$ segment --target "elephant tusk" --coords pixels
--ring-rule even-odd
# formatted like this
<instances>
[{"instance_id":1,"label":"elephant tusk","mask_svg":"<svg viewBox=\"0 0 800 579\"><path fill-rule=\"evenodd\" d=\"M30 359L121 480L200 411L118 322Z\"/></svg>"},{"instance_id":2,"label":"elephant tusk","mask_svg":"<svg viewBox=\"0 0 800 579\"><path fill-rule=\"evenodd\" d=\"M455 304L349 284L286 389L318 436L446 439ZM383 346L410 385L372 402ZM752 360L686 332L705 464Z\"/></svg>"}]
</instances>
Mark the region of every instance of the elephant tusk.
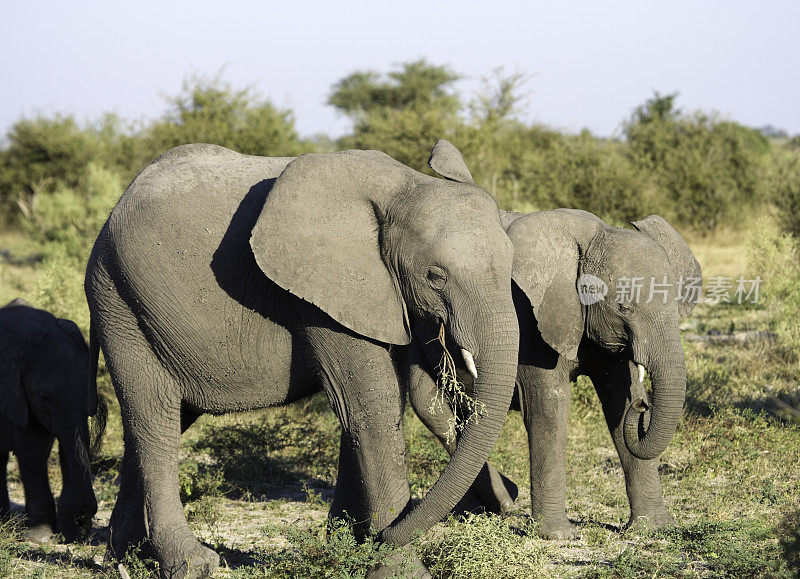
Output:
<instances>
[{"instance_id":1,"label":"elephant tusk","mask_svg":"<svg viewBox=\"0 0 800 579\"><path fill-rule=\"evenodd\" d=\"M643 365L639 364L637 364L638 371L638 375L639 383L643 383L645 375L645 369Z\"/></svg>"},{"instance_id":2,"label":"elephant tusk","mask_svg":"<svg viewBox=\"0 0 800 579\"><path fill-rule=\"evenodd\" d=\"M473 379L477 380L478 376L477 370L475 364L472 354L467 350L462 348L461 351L463 358L469 372L473 378Z\"/></svg>"}]
</instances>

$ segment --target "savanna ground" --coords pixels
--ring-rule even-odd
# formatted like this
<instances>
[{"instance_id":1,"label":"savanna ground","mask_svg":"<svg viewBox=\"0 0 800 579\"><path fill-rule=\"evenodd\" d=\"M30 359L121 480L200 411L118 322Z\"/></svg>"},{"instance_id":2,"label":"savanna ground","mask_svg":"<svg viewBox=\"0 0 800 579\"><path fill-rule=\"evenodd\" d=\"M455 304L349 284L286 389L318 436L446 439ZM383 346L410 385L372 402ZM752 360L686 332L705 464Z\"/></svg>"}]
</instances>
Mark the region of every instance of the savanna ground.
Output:
<instances>
[{"instance_id":1,"label":"savanna ground","mask_svg":"<svg viewBox=\"0 0 800 579\"><path fill-rule=\"evenodd\" d=\"M795 576L800 564L800 449L798 364L774 343L769 333L772 311L761 305L699 305L683 326L689 378L686 411L674 439L662 457L660 469L667 506L678 522L673 528L652 532L620 531L628 516L622 472L589 381L574 386L568 445L568 516L579 526L580 538L567 541L538 540L529 517L528 462L525 431L519 413L510 413L491 460L521 487L517 510L508 516L475 515L442 523L414 543L435 577L529 577L533 576L638 577ZM266 412L202 418L182 438L181 491L190 524L199 536L223 557L219 577L360 577L383 553L370 545L356 546L346 525L327 530L325 521L336 475L339 425L321 396L293 406ZM0 553L0 575L52 577L118 576L117 564L105 555L107 524L117 491L117 462L121 454L121 426L113 399L112 411L95 485L100 506L88 544L36 544L19 541L12 524L3 526ZM49 285L33 262L36 248L23 234L0 235L0 247L9 251L0 268L0 304L20 294L34 300ZM706 276L752 276L747 264L744 234L723 233L689 240ZM412 494L421 496L446 464L445 452L409 411L405 420ZM8 472L12 501L21 507L24 498L13 458ZM153 564L130 557L124 562L132 577L147 577ZM60 478L55 453L51 461L51 484L58 493ZM106 373L100 379L104 392L110 392Z\"/></svg>"}]
</instances>

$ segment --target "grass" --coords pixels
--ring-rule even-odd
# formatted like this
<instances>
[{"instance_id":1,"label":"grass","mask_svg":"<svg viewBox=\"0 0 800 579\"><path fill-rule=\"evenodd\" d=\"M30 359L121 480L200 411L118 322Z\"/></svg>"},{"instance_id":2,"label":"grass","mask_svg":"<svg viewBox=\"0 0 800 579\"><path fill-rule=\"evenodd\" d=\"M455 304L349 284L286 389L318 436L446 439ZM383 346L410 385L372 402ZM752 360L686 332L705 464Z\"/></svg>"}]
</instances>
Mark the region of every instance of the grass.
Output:
<instances>
[{"instance_id":1,"label":"grass","mask_svg":"<svg viewBox=\"0 0 800 579\"><path fill-rule=\"evenodd\" d=\"M697 341L691 337L769 330L769 311L762 306L700 305L684 325L688 378L686 414L660 464L666 505L677 521L675 528L653 532L619 531L629 516L623 476L594 393L585 379L574 388L568 435L568 515L580 529L578 539L546 542L536 539L529 517L527 438L519 413L510 413L492 456L493 464L521 487L518 510L504 517L479 515L450 519L415 541L416 551L437 577L514 577L559 576L582 577L791 577L800 572L800 426L783 409L800 406L798 364L771 340ZM182 438L181 492L192 529L222 556L221 577L361 577L387 553L372 543L356 544L347 525L327 526L326 519L336 477L339 426L322 395L289 407L266 412L201 418ZM117 577L116 563L106 558L102 533L117 494L116 475L122 448L118 407L112 397L109 424L95 487L100 505L95 545L39 545L22 541L13 525L0 524L0 575L58 577ZM434 483L447 461L446 453L409 410L404 421L412 496L419 497ZM749 274L744 255L744 235L730 233L689 240L707 276ZM0 261L0 302L21 295L33 303L37 292L53 282L36 283L47 264L37 266L22 259L12 264ZM24 259L37 251L21 234L2 233L0 247ZM154 569L152 563L130 557L124 562L132 577L147 577ZM22 505L22 491L14 460L8 473L12 502ZM49 469L54 492L61 490L55 452ZM111 389L106 371L101 368L100 383L107 396Z\"/></svg>"}]
</instances>

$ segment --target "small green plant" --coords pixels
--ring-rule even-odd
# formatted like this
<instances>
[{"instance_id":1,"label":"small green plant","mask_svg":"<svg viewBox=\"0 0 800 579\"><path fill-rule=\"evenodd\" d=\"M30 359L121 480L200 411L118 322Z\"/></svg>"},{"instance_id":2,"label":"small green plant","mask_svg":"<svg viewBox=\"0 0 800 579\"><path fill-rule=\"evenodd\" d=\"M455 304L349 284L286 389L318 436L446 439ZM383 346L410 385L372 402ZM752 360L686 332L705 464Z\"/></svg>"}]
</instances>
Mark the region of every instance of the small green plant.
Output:
<instances>
[{"instance_id":1,"label":"small green plant","mask_svg":"<svg viewBox=\"0 0 800 579\"><path fill-rule=\"evenodd\" d=\"M16 520L10 520L6 521L0 521L0 576L11 576L14 568L14 559L22 550L21 544L20 525Z\"/></svg>"},{"instance_id":2,"label":"small green plant","mask_svg":"<svg viewBox=\"0 0 800 579\"><path fill-rule=\"evenodd\" d=\"M394 576L403 577L407 562L403 556L397 557L398 551L388 545L375 542L369 538L363 542L358 542L352 530L352 521L340 519L330 519L305 528L299 528L295 525L273 525L264 529L264 533L270 537L278 535L283 536L289 543L289 547L276 552L264 550L257 557L259 563L256 567L242 568L235 571L232 576L241 579L255 577L268 577L278 579L301 577L312 579L323 578L363 578L375 565L396 561L397 569Z\"/></svg>"},{"instance_id":3,"label":"small green plant","mask_svg":"<svg viewBox=\"0 0 800 579\"><path fill-rule=\"evenodd\" d=\"M207 496L220 496L224 491L225 482L222 470L215 465L206 465L195 459L186 459L179 465L179 481L180 497L183 502L190 502L197 501Z\"/></svg>"},{"instance_id":4,"label":"small green plant","mask_svg":"<svg viewBox=\"0 0 800 579\"><path fill-rule=\"evenodd\" d=\"M452 410L453 416L448 419L448 431L444 434L448 443L455 441L457 434L463 430L470 421L477 422L485 409L485 405L468 394L463 384L457 379L456 366L453 358L446 347L445 332L444 324L441 324L439 333L436 339L441 345L443 352L438 368L438 388L432 399L428 410L432 414L442 413L445 404L449 404Z\"/></svg>"},{"instance_id":5,"label":"small green plant","mask_svg":"<svg viewBox=\"0 0 800 579\"><path fill-rule=\"evenodd\" d=\"M535 524L526 516L520 528L513 527L516 518L469 514L460 519L448 518L446 532L429 541L422 543L419 550L422 561L429 569L434 577L457 578L517 579L550 576L546 567L548 562L547 551L541 541L535 538Z\"/></svg>"},{"instance_id":6,"label":"small green plant","mask_svg":"<svg viewBox=\"0 0 800 579\"><path fill-rule=\"evenodd\" d=\"M155 568L156 572L158 567L158 563L148 559L144 559L139 556L139 547L131 547L125 554L120 562L115 565L120 576L124 578L123 570L132 579L149 579L158 573L151 574L151 569Z\"/></svg>"},{"instance_id":7,"label":"small green plant","mask_svg":"<svg viewBox=\"0 0 800 579\"><path fill-rule=\"evenodd\" d=\"M201 525L207 530L211 537L211 541L216 548L218 548L224 545L224 538L221 525L223 520L223 515L219 497L203 496L202 498L189 504L186 508L188 521Z\"/></svg>"}]
</instances>

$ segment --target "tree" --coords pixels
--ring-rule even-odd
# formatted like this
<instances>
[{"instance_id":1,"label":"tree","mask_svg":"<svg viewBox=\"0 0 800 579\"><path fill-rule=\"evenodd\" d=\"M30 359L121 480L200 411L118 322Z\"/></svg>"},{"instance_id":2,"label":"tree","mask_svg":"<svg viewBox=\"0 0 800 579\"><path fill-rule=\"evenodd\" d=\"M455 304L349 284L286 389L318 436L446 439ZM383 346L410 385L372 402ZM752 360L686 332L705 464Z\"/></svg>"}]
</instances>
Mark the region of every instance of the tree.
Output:
<instances>
[{"instance_id":1,"label":"tree","mask_svg":"<svg viewBox=\"0 0 800 579\"><path fill-rule=\"evenodd\" d=\"M245 154L269 156L287 156L301 154L305 148L295 129L293 113L289 110L279 109L268 100L262 100L249 89L234 89L217 76L212 78L191 77L184 82L182 93L167 100L171 108L162 120L151 126L148 132L151 146L158 153L172 147L193 142L205 142L227 147Z\"/></svg>"},{"instance_id":2,"label":"tree","mask_svg":"<svg viewBox=\"0 0 800 579\"><path fill-rule=\"evenodd\" d=\"M769 143L758 131L699 112L691 115L683 114L673 106L677 94L662 96L657 93L654 97L638 107L624 127L628 155L633 164L648 175L650 183L663 203L667 205L678 222L686 224L703 233L711 232L723 224L733 225L743 213L744 208L752 205L763 198L763 156L769 149Z\"/></svg>"},{"instance_id":3,"label":"tree","mask_svg":"<svg viewBox=\"0 0 800 579\"><path fill-rule=\"evenodd\" d=\"M427 170L427 159L431 148L438 139L452 137L461 122L458 116L460 101L452 91L452 85L459 77L447 67L432 65L423 60L403 64L384 77L373 71L356 71L334 85L328 103L350 118L354 122L353 134L340 140L341 148L379 149L417 170Z\"/></svg>"},{"instance_id":4,"label":"tree","mask_svg":"<svg viewBox=\"0 0 800 579\"><path fill-rule=\"evenodd\" d=\"M17 121L6 136L8 146L0 152L0 204L4 209L3 213L9 217L15 216L18 209L27 210L35 194L41 191L52 191L59 182L71 187L78 185L89 163L100 154L101 144L97 134L89 129L80 127L73 117L57 115L52 118L39 117Z\"/></svg>"}]
</instances>

